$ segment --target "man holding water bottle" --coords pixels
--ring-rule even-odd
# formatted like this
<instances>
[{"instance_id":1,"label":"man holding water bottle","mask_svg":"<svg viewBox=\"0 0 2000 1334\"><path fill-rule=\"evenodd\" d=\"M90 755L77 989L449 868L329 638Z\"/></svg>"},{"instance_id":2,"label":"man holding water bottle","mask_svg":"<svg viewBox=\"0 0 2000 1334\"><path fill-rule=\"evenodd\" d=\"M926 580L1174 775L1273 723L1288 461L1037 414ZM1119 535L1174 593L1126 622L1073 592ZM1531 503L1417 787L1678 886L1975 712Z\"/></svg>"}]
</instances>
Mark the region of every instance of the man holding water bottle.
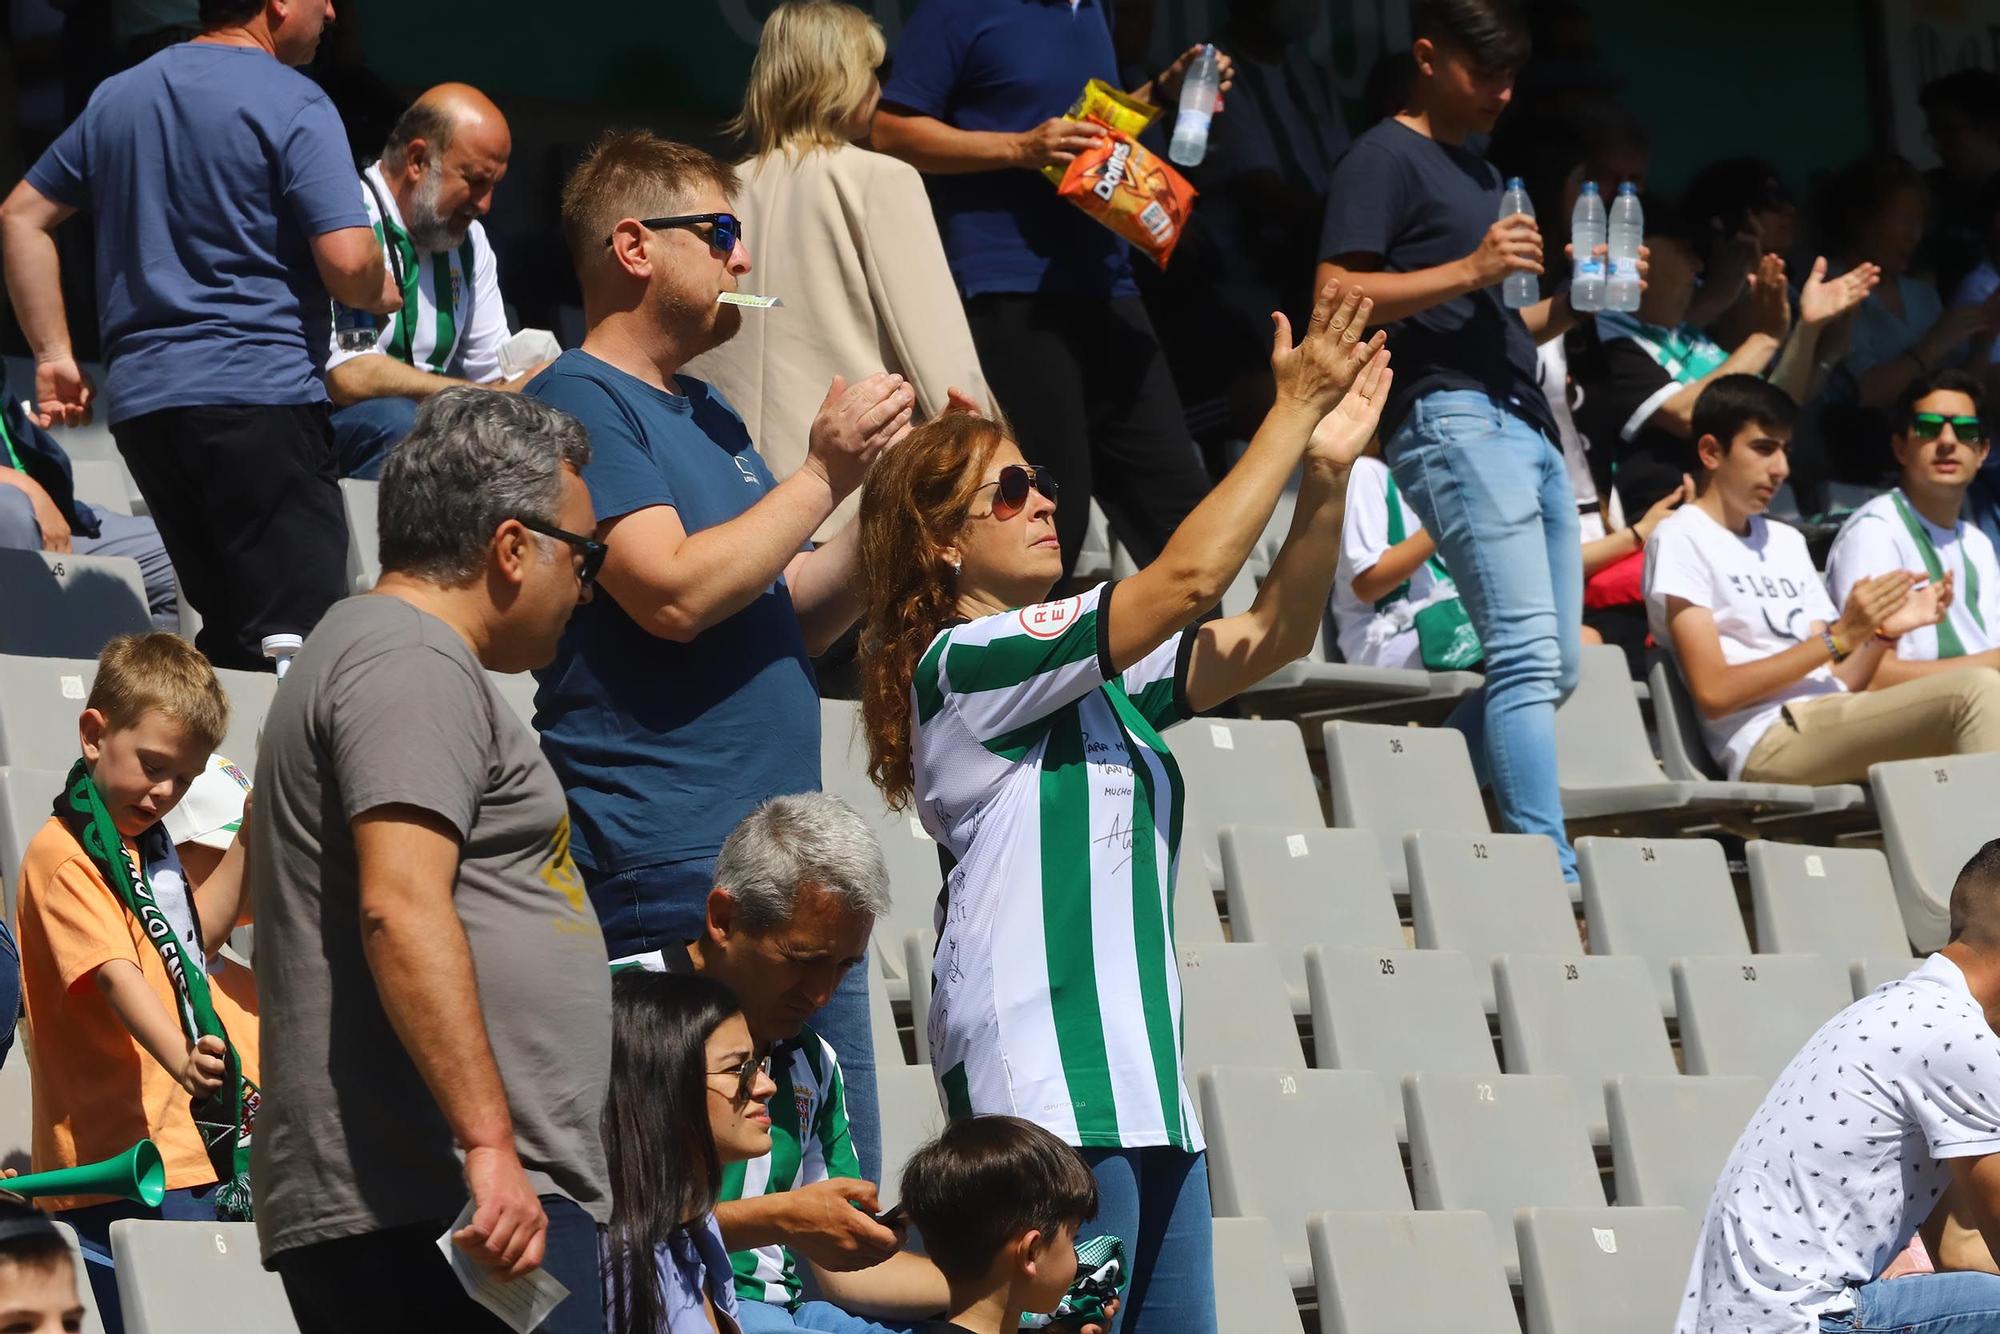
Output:
<instances>
[{"instance_id":1,"label":"man holding water bottle","mask_svg":"<svg viewBox=\"0 0 2000 1334\"><path fill-rule=\"evenodd\" d=\"M71 351L53 229L84 208L95 221L97 290L111 430L156 522L187 598L204 620L197 645L217 667L262 669L264 635L306 632L346 589L346 526L336 484L323 369L329 343L330 297L380 315L401 305L368 220L338 113L317 86L290 68L310 61L333 6L326 0L201 0L202 36L166 49L101 85L86 108L0 206L0 244L12 303L35 356L37 424L79 426L91 420L97 391Z\"/></svg>"},{"instance_id":2,"label":"man holding water bottle","mask_svg":"<svg viewBox=\"0 0 2000 1334\"><path fill-rule=\"evenodd\" d=\"M1576 879L1575 858L1566 836L1556 770L1555 709L1577 680L1582 581L1577 513L1550 406L1538 383L1536 343L1562 334L1575 321L1566 295L1502 294L1509 279L1533 281L1544 269L1542 237L1531 215L1502 206L1502 178L1466 141L1490 133L1511 98L1514 74L1529 56L1528 29L1512 0L1418 0L1413 12L1415 77L1407 107L1360 136L1336 169L1330 188L1316 286L1333 279L1365 285L1399 353L1417 369L1394 385L1381 425L1385 459L1451 571L1486 652L1486 687L1467 697L1449 721L1465 733L1476 767L1491 781L1506 829L1550 835L1558 844L1565 879Z\"/></svg>"}]
</instances>

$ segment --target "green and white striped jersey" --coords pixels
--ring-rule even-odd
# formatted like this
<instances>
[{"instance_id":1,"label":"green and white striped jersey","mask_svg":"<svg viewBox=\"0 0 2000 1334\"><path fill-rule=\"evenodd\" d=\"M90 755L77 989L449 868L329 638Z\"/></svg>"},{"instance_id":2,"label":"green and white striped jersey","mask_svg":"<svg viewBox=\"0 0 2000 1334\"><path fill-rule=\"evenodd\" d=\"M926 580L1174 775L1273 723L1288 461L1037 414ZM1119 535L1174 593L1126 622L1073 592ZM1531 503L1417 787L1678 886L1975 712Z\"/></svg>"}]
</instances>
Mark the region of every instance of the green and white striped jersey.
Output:
<instances>
[{"instance_id":1,"label":"green and white striped jersey","mask_svg":"<svg viewBox=\"0 0 2000 1334\"><path fill-rule=\"evenodd\" d=\"M796 1038L773 1046L770 1072L778 1088L767 1103L772 1120L772 1151L751 1163L725 1166L719 1199L728 1201L776 1194L832 1178L859 1178L860 1166L851 1138L840 1065L832 1048L808 1026ZM801 1299L801 1285L796 1258L787 1248L775 1245L731 1254L738 1300L793 1306Z\"/></svg>"},{"instance_id":2,"label":"green and white striped jersey","mask_svg":"<svg viewBox=\"0 0 2000 1334\"><path fill-rule=\"evenodd\" d=\"M915 670L912 689L916 813L954 860L940 904L928 1042L951 1115L1002 1113L1023 1116L1079 1147L1203 1147L1181 1064L1181 994L1174 939L1172 884L1183 809L1182 779L1160 730L1189 716L1184 681L1193 635L1177 635L1121 675L1109 668L1108 583L1079 596L960 624L940 632Z\"/></svg>"},{"instance_id":3,"label":"green and white striped jersey","mask_svg":"<svg viewBox=\"0 0 2000 1334\"><path fill-rule=\"evenodd\" d=\"M483 384L501 379L501 350L510 335L497 278L497 263L481 223L474 221L461 245L444 252L418 252L405 231L398 207L377 161L364 172L363 200L373 229L386 248L393 246L401 261L403 306L384 328L373 351L425 371ZM368 352L345 352L335 342L328 357L328 369Z\"/></svg>"}]
</instances>

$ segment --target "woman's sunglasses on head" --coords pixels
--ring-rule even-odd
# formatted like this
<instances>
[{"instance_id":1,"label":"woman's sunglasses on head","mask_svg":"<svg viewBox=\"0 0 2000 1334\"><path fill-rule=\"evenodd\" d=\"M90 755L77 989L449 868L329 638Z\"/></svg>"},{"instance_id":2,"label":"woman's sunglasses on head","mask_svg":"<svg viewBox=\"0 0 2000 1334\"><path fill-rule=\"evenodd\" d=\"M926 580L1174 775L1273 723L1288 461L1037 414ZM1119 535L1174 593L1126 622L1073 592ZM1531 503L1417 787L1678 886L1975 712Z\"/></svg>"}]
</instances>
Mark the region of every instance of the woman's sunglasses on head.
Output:
<instances>
[{"instance_id":1,"label":"woman's sunglasses on head","mask_svg":"<svg viewBox=\"0 0 2000 1334\"><path fill-rule=\"evenodd\" d=\"M1938 439L1946 423L1950 425L1957 440L1962 443L1974 444L1983 442L1984 432L1980 417L1974 416L1947 416L1943 414L1919 412L1913 414L1911 433L1916 439L1926 441Z\"/></svg>"},{"instance_id":2,"label":"woman's sunglasses on head","mask_svg":"<svg viewBox=\"0 0 2000 1334\"><path fill-rule=\"evenodd\" d=\"M990 487L995 488L992 510L993 517L1004 522L1019 513L1025 505L1031 489L1038 492L1052 503L1056 501L1059 487L1051 469L1041 466L1005 465L994 480L982 484L974 493Z\"/></svg>"}]
</instances>

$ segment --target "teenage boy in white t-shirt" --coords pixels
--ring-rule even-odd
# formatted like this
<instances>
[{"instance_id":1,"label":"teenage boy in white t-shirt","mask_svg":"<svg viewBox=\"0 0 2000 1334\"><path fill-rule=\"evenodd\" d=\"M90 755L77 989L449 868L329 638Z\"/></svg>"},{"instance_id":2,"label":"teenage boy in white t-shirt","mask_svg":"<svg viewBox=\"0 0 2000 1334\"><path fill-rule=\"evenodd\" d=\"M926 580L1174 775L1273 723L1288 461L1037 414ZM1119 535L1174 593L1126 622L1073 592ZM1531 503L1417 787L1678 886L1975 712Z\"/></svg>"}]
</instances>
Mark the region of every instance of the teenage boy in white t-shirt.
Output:
<instances>
[{"instance_id":1,"label":"teenage boy in white t-shirt","mask_svg":"<svg viewBox=\"0 0 2000 1334\"><path fill-rule=\"evenodd\" d=\"M1952 941L1908 976L1879 988L1826 1022L1784 1070L1736 1143L1708 1205L1674 1334L1827 1334L1887 1330L1929 1334L1992 1329L2000 1320L2000 1277L1991 1273L1945 1272L1876 1279L1922 1225L1932 1254L1939 1254L1946 1198L1956 1198L1990 1250L2000 1250L2000 1049L1993 1022L2000 1016L2000 839L1978 851L1958 876L1951 898Z\"/></svg>"},{"instance_id":2,"label":"teenage boy in white t-shirt","mask_svg":"<svg viewBox=\"0 0 2000 1334\"><path fill-rule=\"evenodd\" d=\"M1923 574L1901 569L1859 580L1836 611L1797 529L1765 521L1762 511L1789 473L1787 450L1797 408L1781 390L1757 377L1730 374L1713 381L1695 404L1693 428L1701 470L1697 497L1660 524L1648 545L1644 589L1653 637L1671 652L1699 712L1708 747L1733 780L1821 784L1864 781L1871 763L2000 748L2000 672L1964 667L1874 691L1866 690L1882 658L1902 634L1939 623L1947 588L1925 582Z\"/></svg>"},{"instance_id":3,"label":"teenage boy in white t-shirt","mask_svg":"<svg viewBox=\"0 0 2000 1334\"><path fill-rule=\"evenodd\" d=\"M1828 585L1835 600L1843 599L1859 579L1899 569L1924 572L1934 583L1949 580L1952 594L1947 615L1936 626L1913 629L1882 657L1869 684L1876 689L1959 667L2000 668L2000 565L1988 535L1961 518L1965 497L1990 450L1982 422L1982 384L1963 371L1947 370L1913 383L1898 400L1893 448L1901 469L1900 486L1860 507L1844 524L1828 556Z\"/></svg>"},{"instance_id":4,"label":"teenage boy in white t-shirt","mask_svg":"<svg viewBox=\"0 0 2000 1334\"><path fill-rule=\"evenodd\" d=\"M1387 466L1373 453L1355 460L1347 485L1345 516L1331 602L1340 651L1347 662L1361 667L1424 668L1415 617L1424 607L1458 598L1458 592L1415 511L1397 491Z\"/></svg>"}]
</instances>

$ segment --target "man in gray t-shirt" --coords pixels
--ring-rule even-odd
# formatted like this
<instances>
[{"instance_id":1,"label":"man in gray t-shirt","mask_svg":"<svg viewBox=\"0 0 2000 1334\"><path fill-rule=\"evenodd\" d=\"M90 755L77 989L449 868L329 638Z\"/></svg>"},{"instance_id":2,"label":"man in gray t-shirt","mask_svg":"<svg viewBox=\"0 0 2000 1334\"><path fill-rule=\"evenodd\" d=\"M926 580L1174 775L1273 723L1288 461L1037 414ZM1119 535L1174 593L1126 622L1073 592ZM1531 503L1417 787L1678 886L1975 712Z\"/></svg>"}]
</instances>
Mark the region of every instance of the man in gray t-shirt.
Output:
<instances>
[{"instance_id":1,"label":"man in gray t-shirt","mask_svg":"<svg viewBox=\"0 0 2000 1334\"><path fill-rule=\"evenodd\" d=\"M382 579L375 592L335 605L294 660L265 723L252 842L265 1082L252 1174L264 1261L281 1274L302 1331L501 1328L459 1288L436 1243L448 1229L462 1252L504 1277L541 1265L573 1292L539 1328L602 1334L595 1233L610 1215L610 1183L599 1130L612 1046L608 973L600 930L570 856L565 796L536 742L486 677L545 664L602 558L581 470L589 446L574 420L531 399L465 389L434 395L385 469L380 500Z\"/></svg>"}]
</instances>

